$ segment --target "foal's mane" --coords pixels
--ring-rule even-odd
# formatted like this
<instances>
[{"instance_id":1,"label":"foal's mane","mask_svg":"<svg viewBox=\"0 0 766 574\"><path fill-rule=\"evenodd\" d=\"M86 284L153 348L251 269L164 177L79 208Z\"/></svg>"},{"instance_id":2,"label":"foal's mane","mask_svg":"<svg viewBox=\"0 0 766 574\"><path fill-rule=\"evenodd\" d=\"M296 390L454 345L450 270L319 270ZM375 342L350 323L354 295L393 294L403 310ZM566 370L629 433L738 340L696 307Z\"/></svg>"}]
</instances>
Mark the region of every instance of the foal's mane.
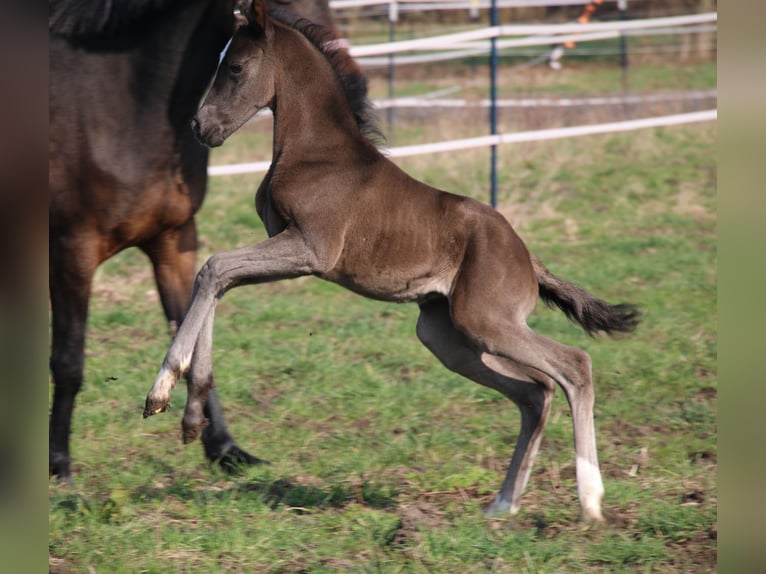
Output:
<instances>
[{"instance_id":1,"label":"foal's mane","mask_svg":"<svg viewBox=\"0 0 766 574\"><path fill-rule=\"evenodd\" d=\"M385 138L378 124L377 112L368 97L368 89L367 80L358 64L348 52L343 43L339 42L334 29L321 26L303 18L297 18L282 8L274 7L267 10L267 15L273 19L299 32L318 50L324 55L340 82L351 110L362 135L373 144L377 146L385 143Z\"/></svg>"},{"instance_id":2,"label":"foal's mane","mask_svg":"<svg viewBox=\"0 0 766 574\"><path fill-rule=\"evenodd\" d=\"M180 5L179 0L132 0L128 1L110 0L49 0L49 31L62 36L71 38L92 39L124 32L139 25L143 25L168 12L173 5Z\"/></svg>"}]
</instances>

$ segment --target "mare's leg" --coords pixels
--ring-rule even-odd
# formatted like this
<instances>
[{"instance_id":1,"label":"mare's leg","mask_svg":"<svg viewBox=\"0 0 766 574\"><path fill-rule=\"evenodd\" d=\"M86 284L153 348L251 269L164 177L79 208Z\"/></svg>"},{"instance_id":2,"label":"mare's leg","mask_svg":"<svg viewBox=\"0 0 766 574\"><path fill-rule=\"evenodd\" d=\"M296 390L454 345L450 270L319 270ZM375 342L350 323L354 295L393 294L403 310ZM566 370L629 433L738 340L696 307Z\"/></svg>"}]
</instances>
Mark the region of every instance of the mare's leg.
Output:
<instances>
[{"instance_id":1,"label":"mare's leg","mask_svg":"<svg viewBox=\"0 0 766 574\"><path fill-rule=\"evenodd\" d=\"M482 353L476 350L465 335L456 329L450 317L449 304L446 299L438 299L421 305L421 313L418 321L417 332L419 338L447 368L476 382L499 391L517 405L521 414L521 429L504 482L496 498L486 510L489 515L507 511L514 515L519 510L521 497L527 484L548 416L554 392L552 380L540 385L531 381L521 370L508 360Z\"/></svg>"},{"instance_id":2,"label":"mare's leg","mask_svg":"<svg viewBox=\"0 0 766 574\"><path fill-rule=\"evenodd\" d=\"M197 241L196 222L192 219L182 228L168 230L157 236L152 241L140 246L152 262L155 278L163 308L169 324L171 335L175 335L184 318L190 304L195 274ZM226 470L232 470L238 465L259 463L260 460L241 449L230 435L224 420L222 409L215 392L211 388L204 403L204 417L208 424L202 437L205 454L209 461L216 462ZM210 378L209 386L212 386L212 370L207 374L200 375ZM190 377L197 376L191 372Z\"/></svg>"},{"instance_id":3,"label":"mare's leg","mask_svg":"<svg viewBox=\"0 0 766 574\"><path fill-rule=\"evenodd\" d=\"M88 309L93 274L98 262L95 253L88 249L88 242L81 238L77 240L63 239L51 232L49 262L49 284L52 318L52 333L50 365L54 386L54 393L49 422L49 474L67 482L71 481L71 464L69 447L72 417L76 396L81 387L84 367L84 354Z\"/></svg>"},{"instance_id":4,"label":"mare's leg","mask_svg":"<svg viewBox=\"0 0 766 574\"><path fill-rule=\"evenodd\" d=\"M141 250L150 258L162 306L168 322L171 336L175 335L187 311L190 304L195 275L197 242L196 226L193 219L182 227L166 230L140 246Z\"/></svg>"},{"instance_id":5,"label":"mare's leg","mask_svg":"<svg viewBox=\"0 0 766 574\"><path fill-rule=\"evenodd\" d=\"M573 420L578 492L584 518L603 522L601 507L603 484L598 465L593 414L594 394L592 382L590 357L584 351L563 345L539 335L527 326L525 320L529 303L529 286L515 279L527 270L519 265L516 270L509 269L507 263L496 258L509 251L497 250L467 257L458 281L454 287L451 302L451 317L456 328L465 334L475 347L508 360L527 376L523 378L546 384L554 380L564 391L570 404Z\"/></svg>"},{"instance_id":6,"label":"mare's leg","mask_svg":"<svg viewBox=\"0 0 766 574\"><path fill-rule=\"evenodd\" d=\"M228 290L241 284L255 284L311 274L318 270L317 259L314 253L306 244L302 235L295 228L289 227L285 231L256 245L214 255L203 267L197 276L191 306L176 336L167 353L157 377L147 396L144 417L165 411L170 401L170 392L180 378L190 368L197 343L209 316L212 329L212 314L216 300ZM193 392L197 381L189 379L190 391L187 397L187 412L194 412L203 393ZM204 348L200 350L209 356L211 343L203 341ZM196 361L206 361L212 366L212 359L199 357Z\"/></svg>"}]
</instances>

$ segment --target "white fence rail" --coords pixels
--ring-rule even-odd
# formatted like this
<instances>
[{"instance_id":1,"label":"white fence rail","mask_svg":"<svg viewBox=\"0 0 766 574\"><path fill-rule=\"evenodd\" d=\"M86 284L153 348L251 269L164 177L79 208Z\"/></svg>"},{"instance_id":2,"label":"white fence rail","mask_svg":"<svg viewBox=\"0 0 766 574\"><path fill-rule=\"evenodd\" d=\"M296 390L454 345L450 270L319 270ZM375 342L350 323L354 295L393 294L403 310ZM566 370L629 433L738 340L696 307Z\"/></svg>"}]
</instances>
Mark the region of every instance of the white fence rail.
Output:
<instances>
[{"instance_id":1,"label":"white fence rail","mask_svg":"<svg viewBox=\"0 0 766 574\"><path fill-rule=\"evenodd\" d=\"M602 32L579 35L563 35L559 37L533 37L516 40L500 40L496 42L497 50L507 50L513 48L533 47L543 45L548 47L571 40L579 43L591 40L604 40L618 38L622 35L627 36L667 35L715 32L718 27L714 24L703 24L669 27L656 27L628 30L623 32L615 31ZM462 43L462 49L457 48L438 51L434 47L415 54L400 55L396 56L396 65L399 66L447 61L486 54L490 51L490 44L488 40ZM359 64L366 69L385 67L391 64L391 56L382 55L378 56L365 56L356 58ZM631 48L634 53L636 48ZM642 47L637 50L643 51Z\"/></svg>"},{"instance_id":2,"label":"white fence rail","mask_svg":"<svg viewBox=\"0 0 766 574\"><path fill-rule=\"evenodd\" d=\"M546 97L537 97L506 99L497 99L495 105L499 108L574 107L591 106L637 105L648 103L695 100L700 101L712 99L717 97L717 90L696 90L687 92L674 92L633 95L579 97L575 98L567 97L550 98ZM480 99L470 100L455 98L451 99L427 96L419 97L404 97L389 99L378 99L373 102L377 109L400 108L488 108L493 104L490 99Z\"/></svg>"},{"instance_id":3,"label":"white fence rail","mask_svg":"<svg viewBox=\"0 0 766 574\"><path fill-rule=\"evenodd\" d=\"M349 50L352 56L357 58L406 52L434 50L440 51L446 48L461 48L466 49L484 47L484 43L477 44L491 39L513 36L526 36L528 37L497 41L498 48L522 47L557 44L569 41L581 42L619 37L620 33L632 30L675 27L679 26L704 24L717 21L717 13L705 13L692 15L636 20L601 22L582 24L577 23L542 25L504 25L424 38L377 44L350 46Z\"/></svg>"},{"instance_id":4,"label":"white fence rail","mask_svg":"<svg viewBox=\"0 0 766 574\"><path fill-rule=\"evenodd\" d=\"M502 134L392 148L383 153L393 158L460 150L506 144L548 140L589 135L621 132L649 128L717 120L717 110L707 110L705 111L618 122L529 131L509 134ZM233 175L268 171L271 161L258 162L215 166L208 167L208 174L212 176Z\"/></svg>"},{"instance_id":5,"label":"white fence rail","mask_svg":"<svg viewBox=\"0 0 766 574\"><path fill-rule=\"evenodd\" d=\"M426 5L433 8L443 9L443 7L458 9L470 9L476 7L482 9L490 8L491 0L331 0L329 4L332 10L337 10L373 6L387 6L393 4L399 4L419 6ZM567 6L587 5L591 0L497 0L497 8L517 8Z\"/></svg>"}]
</instances>

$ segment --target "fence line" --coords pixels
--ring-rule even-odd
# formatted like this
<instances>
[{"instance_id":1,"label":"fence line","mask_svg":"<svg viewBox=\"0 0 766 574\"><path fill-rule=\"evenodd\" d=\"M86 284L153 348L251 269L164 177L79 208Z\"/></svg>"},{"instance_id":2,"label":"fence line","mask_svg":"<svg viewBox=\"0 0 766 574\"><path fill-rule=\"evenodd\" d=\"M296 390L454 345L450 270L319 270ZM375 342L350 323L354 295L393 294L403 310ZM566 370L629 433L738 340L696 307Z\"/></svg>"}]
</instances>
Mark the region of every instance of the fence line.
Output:
<instances>
[{"instance_id":1,"label":"fence line","mask_svg":"<svg viewBox=\"0 0 766 574\"><path fill-rule=\"evenodd\" d=\"M551 107L568 107L622 105L675 101L702 100L717 98L717 89L695 90L683 92L672 92L615 96L563 97L556 98L544 97L510 98L498 99L496 103L497 107L514 108ZM491 99L486 98L478 99L442 98L443 95L459 91L459 87L455 86L419 96L375 99L371 100L374 107L380 110L392 108L485 108L492 105ZM265 108L247 122L254 123L272 117L271 109Z\"/></svg>"},{"instance_id":2,"label":"fence line","mask_svg":"<svg viewBox=\"0 0 766 574\"><path fill-rule=\"evenodd\" d=\"M656 127L668 126L717 120L717 109L704 111L609 123L538 130L508 134L500 134L425 144L398 147L383 151L384 155L393 158L478 148L513 143L540 141L581 136L621 132ZM214 166L209 166L208 171L209 176L233 175L251 173L266 172L271 165L270 161Z\"/></svg>"},{"instance_id":3,"label":"fence line","mask_svg":"<svg viewBox=\"0 0 766 574\"><path fill-rule=\"evenodd\" d=\"M330 0L329 5L332 10L337 10L373 6L387 6L393 3L418 6L423 5L443 5L445 9L470 9L474 8L485 9L490 6L492 0L374 0ZM588 4L591 0L497 0L497 8L518 8L564 6L576 6Z\"/></svg>"},{"instance_id":4,"label":"fence line","mask_svg":"<svg viewBox=\"0 0 766 574\"><path fill-rule=\"evenodd\" d=\"M717 21L717 12L660 18L603 22L583 24L521 25L500 25L462 32L403 41L355 46L351 45L348 52L355 58L422 50L442 50L446 47L477 48L476 42L509 36L529 36L510 40L502 40L498 42L498 48L559 44L569 40L580 42L591 40L619 37L620 33L638 29L665 28L686 25L703 24Z\"/></svg>"},{"instance_id":5,"label":"fence line","mask_svg":"<svg viewBox=\"0 0 766 574\"><path fill-rule=\"evenodd\" d=\"M676 93L672 92L643 95L610 96L574 98L567 97L557 98L532 98L498 99L496 103L497 107L516 108L539 107L567 107L613 105L634 104L687 100L702 100L717 97L717 90L695 90L695 91ZM372 101L377 109L397 108L447 108L488 107L492 105L492 101L486 98L478 100L453 99L426 97L406 97L390 99L377 99Z\"/></svg>"},{"instance_id":6,"label":"fence line","mask_svg":"<svg viewBox=\"0 0 766 574\"><path fill-rule=\"evenodd\" d=\"M628 36L662 35L685 33L701 33L717 31L717 25L690 25L681 27L628 30L624 32L611 31L576 35L572 34L553 38L549 36L544 38L536 37L512 40L501 40L496 43L498 50L521 47L532 47L542 45L549 47L553 44L557 44L575 39L578 43L590 40L618 39L621 35ZM429 54L401 55L397 56L396 61L397 66L447 61L486 54L491 49L488 41L474 41L454 45L464 48L445 51L435 51ZM357 62L366 69L378 68L390 65L390 56L366 56L356 58ZM631 51L638 51L634 46ZM350 53L354 53L353 47Z\"/></svg>"}]
</instances>

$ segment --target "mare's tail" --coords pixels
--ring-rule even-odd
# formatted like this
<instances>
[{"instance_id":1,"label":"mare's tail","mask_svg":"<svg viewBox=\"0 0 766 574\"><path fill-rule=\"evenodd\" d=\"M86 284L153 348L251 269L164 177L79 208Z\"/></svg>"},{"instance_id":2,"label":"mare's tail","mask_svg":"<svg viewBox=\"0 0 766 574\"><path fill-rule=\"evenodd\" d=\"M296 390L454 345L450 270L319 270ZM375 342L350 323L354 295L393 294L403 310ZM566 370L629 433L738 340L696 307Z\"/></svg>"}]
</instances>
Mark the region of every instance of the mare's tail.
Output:
<instances>
[{"instance_id":1,"label":"mare's tail","mask_svg":"<svg viewBox=\"0 0 766 574\"><path fill-rule=\"evenodd\" d=\"M550 307L555 306L562 310L569 319L578 324L591 336L598 331L602 331L608 334L615 332L632 332L641 320L641 313L635 305L624 303L612 305L595 297L585 290L571 283L554 276L535 256L530 255L539 286L539 296Z\"/></svg>"}]
</instances>

